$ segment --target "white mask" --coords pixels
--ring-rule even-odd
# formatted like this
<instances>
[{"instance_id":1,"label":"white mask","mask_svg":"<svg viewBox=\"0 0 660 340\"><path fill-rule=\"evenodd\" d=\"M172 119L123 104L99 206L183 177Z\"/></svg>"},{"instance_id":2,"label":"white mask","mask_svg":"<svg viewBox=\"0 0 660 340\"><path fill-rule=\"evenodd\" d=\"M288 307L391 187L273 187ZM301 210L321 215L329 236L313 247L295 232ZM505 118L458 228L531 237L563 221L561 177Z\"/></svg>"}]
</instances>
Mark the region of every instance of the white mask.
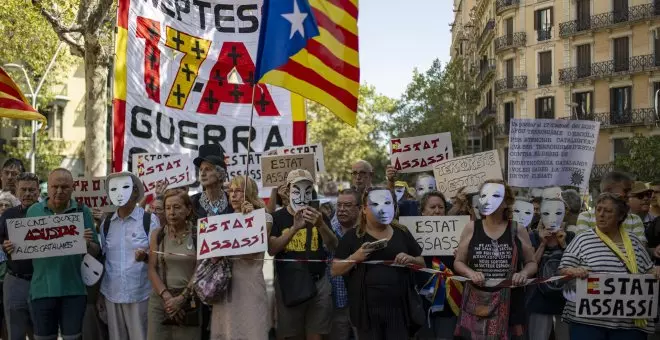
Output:
<instances>
[{"instance_id":1,"label":"white mask","mask_svg":"<svg viewBox=\"0 0 660 340\"><path fill-rule=\"evenodd\" d=\"M479 200L480 199L479 195L473 195L472 198L472 206L475 216L476 219L481 219L480 209L480 205Z\"/></svg>"},{"instance_id":2,"label":"white mask","mask_svg":"<svg viewBox=\"0 0 660 340\"><path fill-rule=\"evenodd\" d=\"M397 201L398 202L403 198L406 188L404 187L395 187L395 189L394 189Z\"/></svg>"},{"instance_id":3,"label":"white mask","mask_svg":"<svg viewBox=\"0 0 660 340\"><path fill-rule=\"evenodd\" d=\"M290 184L289 193L290 204L295 213L309 204L312 199L313 183L309 181L305 180Z\"/></svg>"},{"instance_id":4,"label":"white mask","mask_svg":"<svg viewBox=\"0 0 660 340\"><path fill-rule=\"evenodd\" d=\"M560 228L564 218L565 214L565 206L562 201L554 200L543 200L540 207L541 216L541 220L544 227L551 231L558 231Z\"/></svg>"},{"instance_id":5,"label":"white mask","mask_svg":"<svg viewBox=\"0 0 660 340\"><path fill-rule=\"evenodd\" d=\"M426 193L437 189L435 178L431 176L425 176L418 179L415 186L417 197L420 198Z\"/></svg>"},{"instance_id":6,"label":"white mask","mask_svg":"<svg viewBox=\"0 0 660 340\"><path fill-rule=\"evenodd\" d=\"M81 266L81 275L84 283L88 286L92 286L98 282L103 272L103 264L102 264L92 256L88 254L86 254L83 259Z\"/></svg>"},{"instance_id":7,"label":"white mask","mask_svg":"<svg viewBox=\"0 0 660 340\"><path fill-rule=\"evenodd\" d=\"M513 207L513 220L527 228L530 224L534 215L534 208L533 204L525 201L516 200Z\"/></svg>"},{"instance_id":8,"label":"white mask","mask_svg":"<svg viewBox=\"0 0 660 340\"><path fill-rule=\"evenodd\" d=\"M532 188L531 191L530 196L534 198L538 197L542 197L543 195L543 189L541 188Z\"/></svg>"},{"instance_id":9,"label":"white mask","mask_svg":"<svg viewBox=\"0 0 660 340\"><path fill-rule=\"evenodd\" d=\"M112 204L118 207L121 207L128 203L131 198L133 191L133 186L134 184L132 178L129 176L121 176L119 177L115 177L110 179L108 183L108 188L109 192L107 194Z\"/></svg>"},{"instance_id":10,"label":"white mask","mask_svg":"<svg viewBox=\"0 0 660 340\"><path fill-rule=\"evenodd\" d=\"M560 187L551 187L543 189L542 195L542 199L544 200L561 199L561 195L562 191Z\"/></svg>"},{"instance_id":11,"label":"white mask","mask_svg":"<svg viewBox=\"0 0 660 340\"><path fill-rule=\"evenodd\" d=\"M486 216L490 215L498 209L502 203L504 199L505 192L505 188L503 184L493 183L487 183L483 185L480 193L480 197L479 201L481 209L480 211L482 215Z\"/></svg>"},{"instance_id":12,"label":"white mask","mask_svg":"<svg viewBox=\"0 0 660 340\"><path fill-rule=\"evenodd\" d=\"M374 216L378 219L379 223L384 224L390 224L394 218L395 212L395 207L393 199L390 191L386 190L375 190L368 193L368 204L369 208Z\"/></svg>"}]
</instances>

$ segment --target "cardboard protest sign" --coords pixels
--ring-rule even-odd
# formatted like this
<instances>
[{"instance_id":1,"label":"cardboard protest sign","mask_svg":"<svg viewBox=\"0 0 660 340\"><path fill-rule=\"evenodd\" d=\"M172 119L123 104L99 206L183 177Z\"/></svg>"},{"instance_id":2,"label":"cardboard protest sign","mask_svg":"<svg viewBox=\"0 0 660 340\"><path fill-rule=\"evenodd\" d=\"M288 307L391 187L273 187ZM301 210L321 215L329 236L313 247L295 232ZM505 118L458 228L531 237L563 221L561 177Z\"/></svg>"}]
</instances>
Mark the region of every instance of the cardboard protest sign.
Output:
<instances>
[{"instance_id":1,"label":"cardboard protest sign","mask_svg":"<svg viewBox=\"0 0 660 340\"><path fill-rule=\"evenodd\" d=\"M14 246L14 250L12 254L12 260L33 259L78 254L83 254L87 252L86 243L84 239L84 221L82 213L69 214L13 219L7 220L7 230L9 239Z\"/></svg>"},{"instance_id":2,"label":"cardboard protest sign","mask_svg":"<svg viewBox=\"0 0 660 340\"><path fill-rule=\"evenodd\" d=\"M582 188L587 188L589 182L599 130L600 123L593 121L538 119L511 119L509 138L508 184L515 187L529 187L572 186Z\"/></svg>"},{"instance_id":3,"label":"cardboard protest sign","mask_svg":"<svg viewBox=\"0 0 660 340\"><path fill-rule=\"evenodd\" d=\"M261 156L262 181L263 187L275 187L286 183L286 179L287 175L291 170L302 169L309 171L313 178L316 178L315 174L316 164L314 158L314 154L308 154L283 155L273 156Z\"/></svg>"},{"instance_id":4,"label":"cardboard protest sign","mask_svg":"<svg viewBox=\"0 0 660 340\"><path fill-rule=\"evenodd\" d=\"M576 291L576 313L577 317L592 318L629 319L654 319L657 315L658 292L660 288L659 281L652 275L632 274L590 274L586 280L577 280Z\"/></svg>"},{"instance_id":5,"label":"cardboard protest sign","mask_svg":"<svg viewBox=\"0 0 660 340\"><path fill-rule=\"evenodd\" d=\"M466 186L465 193L476 192L484 181L490 179L502 179L502 172L497 149L484 152L460 157L444 161L434 166L434 176L436 180L438 190L444 194L447 198L451 198L455 197L458 190Z\"/></svg>"},{"instance_id":6,"label":"cardboard protest sign","mask_svg":"<svg viewBox=\"0 0 660 340\"><path fill-rule=\"evenodd\" d=\"M74 179L73 190L72 196L79 204L83 204L91 208L99 208L105 212L112 212L116 210L116 208L109 199L105 190L105 177L83 177Z\"/></svg>"},{"instance_id":7,"label":"cardboard protest sign","mask_svg":"<svg viewBox=\"0 0 660 340\"><path fill-rule=\"evenodd\" d=\"M453 151L450 132L442 133L422 136L402 138L395 138L391 139L391 154L390 158L391 164L395 169L401 173L421 172L425 171L432 170L434 164L448 159L453 158Z\"/></svg>"},{"instance_id":8,"label":"cardboard protest sign","mask_svg":"<svg viewBox=\"0 0 660 340\"><path fill-rule=\"evenodd\" d=\"M138 176L143 182L145 189L145 195L153 194L159 181L166 181L168 190L170 189L192 184L195 182L195 168L189 156L185 155L134 154L132 163L134 167L132 172Z\"/></svg>"},{"instance_id":9,"label":"cardboard protest sign","mask_svg":"<svg viewBox=\"0 0 660 340\"><path fill-rule=\"evenodd\" d=\"M238 213L219 215L199 219L198 224L198 247L197 260L216 257L249 254L261 252L265 252L268 246L266 222L264 209L260 209L247 214Z\"/></svg>"},{"instance_id":10,"label":"cardboard protest sign","mask_svg":"<svg viewBox=\"0 0 660 340\"><path fill-rule=\"evenodd\" d=\"M459 244L460 236L466 224L470 222L470 216L419 216L409 217L400 217L399 222L407 227L422 249L422 256L453 256L455 250Z\"/></svg>"},{"instance_id":11,"label":"cardboard protest sign","mask_svg":"<svg viewBox=\"0 0 660 340\"><path fill-rule=\"evenodd\" d=\"M276 148L268 152L268 155L281 155L296 154L313 153L315 158L316 166L316 172L319 173L325 172L325 168L323 146L320 144L309 144L305 145L302 145L286 147L282 147Z\"/></svg>"}]
</instances>

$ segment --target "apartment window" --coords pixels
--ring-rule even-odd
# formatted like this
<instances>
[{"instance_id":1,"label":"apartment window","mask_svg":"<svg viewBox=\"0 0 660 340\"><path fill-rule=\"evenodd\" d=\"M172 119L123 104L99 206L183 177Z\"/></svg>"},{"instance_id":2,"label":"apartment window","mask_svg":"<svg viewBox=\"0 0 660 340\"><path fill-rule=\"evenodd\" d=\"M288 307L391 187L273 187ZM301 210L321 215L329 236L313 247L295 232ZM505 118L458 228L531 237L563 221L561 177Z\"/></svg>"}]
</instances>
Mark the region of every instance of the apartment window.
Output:
<instances>
[{"instance_id":1,"label":"apartment window","mask_svg":"<svg viewBox=\"0 0 660 340\"><path fill-rule=\"evenodd\" d=\"M482 139L482 143L483 151L486 151L493 150L493 135L492 131L490 131L484 135Z\"/></svg>"},{"instance_id":2,"label":"apartment window","mask_svg":"<svg viewBox=\"0 0 660 340\"><path fill-rule=\"evenodd\" d=\"M508 167L509 153L509 149L510 148L506 147L504 149L504 166L505 164L504 173L504 178L508 178Z\"/></svg>"},{"instance_id":3,"label":"apartment window","mask_svg":"<svg viewBox=\"0 0 660 340\"><path fill-rule=\"evenodd\" d=\"M537 41L543 41L548 40L552 38L553 14L553 8L547 8L545 9L537 10L534 14L534 27L537 32Z\"/></svg>"},{"instance_id":4,"label":"apartment window","mask_svg":"<svg viewBox=\"0 0 660 340\"><path fill-rule=\"evenodd\" d=\"M629 12L628 5L628 0L613 0L613 17L614 23L617 23L624 22L628 21Z\"/></svg>"},{"instance_id":5,"label":"apartment window","mask_svg":"<svg viewBox=\"0 0 660 340\"><path fill-rule=\"evenodd\" d=\"M555 119L554 108L554 97L543 97L541 98L537 98L535 103L536 109L536 119Z\"/></svg>"},{"instance_id":6,"label":"apartment window","mask_svg":"<svg viewBox=\"0 0 660 340\"><path fill-rule=\"evenodd\" d=\"M53 105L47 114L48 134L50 138L61 139L63 136L63 126L62 122L63 118L63 108L57 105Z\"/></svg>"},{"instance_id":7,"label":"apartment window","mask_svg":"<svg viewBox=\"0 0 660 340\"><path fill-rule=\"evenodd\" d=\"M629 153L629 149L627 145L628 138L618 138L612 140L613 148L613 152L614 160L616 160L619 156L623 155L627 155Z\"/></svg>"},{"instance_id":8,"label":"apartment window","mask_svg":"<svg viewBox=\"0 0 660 340\"><path fill-rule=\"evenodd\" d=\"M490 88L486 94L486 105L488 109L491 109L493 106L493 90L491 89Z\"/></svg>"},{"instance_id":9,"label":"apartment window","mask_svg":"<svg viewBox=\"0 0 660 340\"><path fill-rule=\"evenodd\" d=\"M651 105L654 106L655 104L656 96L660 95L659 93L658 95L658 91L660 91L660 82L654 82L653 85L653 92L651 96Z\"/></svg>"},{"instance_id":10,"label":"apartment window","mask_svg":"<svg viewBox=\"0 0 660 340\"><path fill-rule=\"evenodd\" d=\"M614 88L610 89L610 123L614 125L619 124L625 124L631 122L631 93L632 87L627 87Z\"/></svg>"},{"instance_id":11,"label":"apartment window","mask_svg":"<svg viewBox=\"0 0 660 340\"><path fill-rule=\"evenodd\" d=\"M577 77L580 78L589 77L591 74L591 48L590 44L584 44L576 46L576 51L577 73Z\"/></svg>"},{"instance_id":12,"label":"apartment window","mask_svg":"<svg viewBox=\"0 0 660 340\"><path fill-rule=\"evenodd\" d=\"M655 66L660 66L660 34L655 34L654 41L654 56ZM660 0L658 0L658 3L656 8L660 8Z\"/></svg>"},{"instance_id":13,"label":"apartment window","mask_svg":"<svg viewBox=\"0 0 660 340\"><path fill-rule=\"evenodd\" d=\"M582 31L590 29L591 25L591 11L590 0L577 0L576 5L577 31ZM602 1L604 0L599 0Z\"/></svg>"},{"instance_id":14,"label":"apartment window","mask_svg":"<svg viewBox=\"0 0 660 340\"><path fill-rule=\"evenodd\" d=\"M479 139L469 139L468 142L468 150L471 150L471 153L476 153L481 152L481 140Z\"/></svg>"},{"instance_id":15,"label":"apartment window","mask_svg":"<svg viewBox=\"0 0 660 340\"><path fill-rule=\"evenodd\" d=\"M509 132L510 122L514 117L514 104L513 102L509 102L504 104L504 129L507 135Z\"/></svg>"},{"instance_id":16,"label":"apartment window","mask_svg":"<svg viewBox=\"0 0 660 340\"><path fill-rule=\"evenodd\" d=\"M552 51L546 51L538 54L539 66L538 86L545 85L550 85L552 82Z\"/></svg>"},{"instance_id":17,"label":"apartment window","mask_svg":"<svg viewBox=\"0 0 660 340\"><path fill-rule=\"evenodd\" d=\"M630 59L629 50L629 37L623 37L614 39L613 40L614 68L615 72L629 71L629 57Z\"/></svg>"},{"instance_id":18,"label":"apartment window","mask_svg":"<svg viewBox=\"0 0 660 340\"><path fill-rule=\"evenodd\" d=\"M584 120L588 120L592 119L593 111L593 92L589 91L587 92L579 92L573 94L573 103L575 104L573 108L573 113L577 119Z\"/></svg>"}]
</instances>

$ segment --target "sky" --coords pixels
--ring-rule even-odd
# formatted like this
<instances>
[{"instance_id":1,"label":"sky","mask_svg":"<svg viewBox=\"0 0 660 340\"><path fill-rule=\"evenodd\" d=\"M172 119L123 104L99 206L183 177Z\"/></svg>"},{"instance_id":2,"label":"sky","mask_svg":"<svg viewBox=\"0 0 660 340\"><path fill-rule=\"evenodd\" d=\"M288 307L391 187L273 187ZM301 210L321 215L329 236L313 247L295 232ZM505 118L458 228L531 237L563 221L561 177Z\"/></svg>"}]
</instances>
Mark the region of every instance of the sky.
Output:
<instances>
[{"instance_id":1,"label":"sky","mask_svg":"<svg viewBox=\"0 0 660 340\"><path fill-rule=\"evenodd\" d=\"M450 60L449 50L451 42L451 36L449 23L453 21L453 0L360 0L359 13L359 31L361 82L376 86L376 91L393 98L400 98L411 79L414 67L423 72L430 67L434 59L438 58L444 63Z\"/></svg>"}]
</instances>

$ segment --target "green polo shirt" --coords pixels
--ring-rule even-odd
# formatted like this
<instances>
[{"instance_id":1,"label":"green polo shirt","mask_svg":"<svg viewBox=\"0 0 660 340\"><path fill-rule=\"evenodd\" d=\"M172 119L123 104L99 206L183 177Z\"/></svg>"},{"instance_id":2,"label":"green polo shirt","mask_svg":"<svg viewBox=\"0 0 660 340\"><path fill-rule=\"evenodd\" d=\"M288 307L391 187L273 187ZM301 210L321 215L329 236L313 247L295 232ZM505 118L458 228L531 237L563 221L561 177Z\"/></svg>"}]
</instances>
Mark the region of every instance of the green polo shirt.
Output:
<instances>
[{"instance_id":1,"label":"green polo shirt","mask_svg":"<svg viewBox=\"0 0 660 340\"><path fill-rule=\"evenodd\" d=\"M46 258L40 258L32 260L34 270L31 282L30 291L31 300L43 298L82 295L86 295L86 287L82 280L81 273L82 254ZM72 199L67 209L59 214L67 214L81 212L83 213L84 224L85 228L93 230L94 234L94 241L98 243L98 238L94 225L94 221L90 209L84 205L79 207L77 202ZM28 209L26 217L35 217L55 215L55 213L48 208L46 201L35 204Z\"/></svg>"}]
</instances>

